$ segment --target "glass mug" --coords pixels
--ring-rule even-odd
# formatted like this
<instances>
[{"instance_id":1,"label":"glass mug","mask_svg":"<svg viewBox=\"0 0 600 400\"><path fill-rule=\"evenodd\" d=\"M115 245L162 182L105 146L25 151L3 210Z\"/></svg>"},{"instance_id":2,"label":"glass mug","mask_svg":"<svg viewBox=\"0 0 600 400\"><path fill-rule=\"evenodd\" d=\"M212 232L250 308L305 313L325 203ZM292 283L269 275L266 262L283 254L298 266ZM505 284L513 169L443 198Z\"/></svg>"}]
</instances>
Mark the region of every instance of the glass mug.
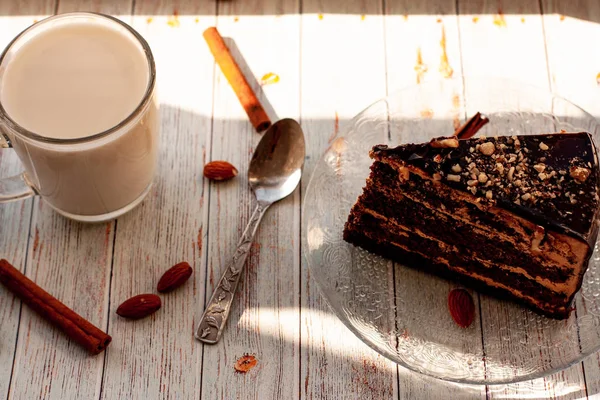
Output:
<instances>
[{"instance_id":1,"label":"glass mug","mask_svg":"<svg viewBox=\"0 0 600 400\"><path fill-rule=\"evenodd\" d=\"M159 118L155 87L156 74L154 60L148 44L132 27L110 16L91 13L69 13L47 18L26 29L11 42L0 57L0 147L12 147L24 166L25 172L17 176L0 179L0 203L27 198L38 194L57 212L69 218L84 222L100 222L115 218L131 210L142 201L151 188L157 163ZM36 132L25 128L12 117L21 113L27 117L28 107L10 106L3 93L8 99L12 84L16 90L31 90L35 92L37 88L25 88L11 80L12 75L19 77L18 64L14 63L16 71L7 73L22 47L31 42L31 46L55 38L66 29L73 35L107 33L108 43L125 49L122 69L116 56L111 58L111 67L118 73L132 68L137 60L148 82L138 78L142 98L132 99L134 110L119 110L114 99L90 105L86 111L73 111L72 119L52 120L53 115L46 116L49 126L56 122L59 129L51 135L43 135L44 125ZM80 129L74 123L84 124L91 120L75 114L86 113L102 115L113 112L124 117L106 129L80 135L70 132L69 137L61 137L61 123L65 131ZM98 54L79 54L81 58L72 58L75 63L100 68L93 60ZM98 85L92 78L68 90L84 92L85 84ZM44 101L54 101L50 96ZM84 51L92 46L85 46Z\"/></svg>"}]
</instances>

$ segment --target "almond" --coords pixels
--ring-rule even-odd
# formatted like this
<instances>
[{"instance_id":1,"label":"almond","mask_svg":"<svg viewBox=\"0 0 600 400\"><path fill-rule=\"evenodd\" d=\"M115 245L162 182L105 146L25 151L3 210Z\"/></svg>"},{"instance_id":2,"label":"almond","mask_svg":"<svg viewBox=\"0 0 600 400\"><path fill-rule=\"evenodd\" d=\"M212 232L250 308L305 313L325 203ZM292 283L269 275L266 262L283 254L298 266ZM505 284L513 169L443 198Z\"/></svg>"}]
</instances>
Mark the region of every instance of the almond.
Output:
<instances>
[{"instance_id":1,"label":"almond","mask_svg":"<svg viewBox=\"0 0 600 400\"><path fill-rule=\"evenodd\" d=\"M223 181L231 179L238 175L238 171L233 165L228 162L224 161L214 161L207 163L204 167L204 176L210 180L219 181Z\"/></svg>"},{"instance_id":2,"label":"almond","mask_svg":"<svg viewBox=\"0 0 600 400\"><path fill-rule=\"evenodd\" d=\"M157 295L151 294L140 294L129 299L122 303L117 309L116 313L122 317L132 319L140 319L150 315L161 308L161 300Z\"/></svg>"},{"instance_id":3,"label":"almond","mask_svg":"<svg viewBox=\"0 0 600 400\"><path fill-rule=\"evenodd\" d=\"M193 270L191 266L186 262L181 262L172 267L163 274L158 283L157 288L158 292L163 293L172 291L184 284L188 280L192 274Z\"/></svg>"},{"instance_id":4,"label":"almond","mask_svg":"<svg viewBox=\"0 0 600 400\"><path fill-rule=\"evenodd\" d=\"M463 328L468 328L473 322L475 314L475 308L473 300L469 292L464 289L452 289L448 296L448 307L450 314L457 325Z\"/></svg>"}]
</instances>

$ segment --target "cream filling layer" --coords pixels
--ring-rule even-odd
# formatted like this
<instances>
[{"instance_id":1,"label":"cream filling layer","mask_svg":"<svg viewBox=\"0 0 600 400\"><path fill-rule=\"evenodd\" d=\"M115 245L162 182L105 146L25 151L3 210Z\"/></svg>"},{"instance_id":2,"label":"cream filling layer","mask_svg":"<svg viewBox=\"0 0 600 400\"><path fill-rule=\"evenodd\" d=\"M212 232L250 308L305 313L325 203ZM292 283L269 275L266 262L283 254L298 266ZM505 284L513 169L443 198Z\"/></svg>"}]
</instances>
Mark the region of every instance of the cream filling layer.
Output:
<instances>
[{"instance_id":1,"label":"cream filling layer","mask_svg":"<svg viewBox=\"0 0 600 400\"><path fill-rule=\"evenodd\" d=\"M489 278L469 271L460 267L451 266L449 262L442 257L431 257L418 251L416 251L398 243L391 243L392 245L401 249L407 252L414 253L431 260L436 263L445 265L448 269L480 281L489 286L501 289L510 292L514 296L522 299L528 303L536 306L540 309L550 312L554 312L559 311L564 312L566 309L566 305L558 306L545 302L541 301L526 294L514 288L493 280ZM377 240L368 234L362 232L360 233L373 240Z\"/></svg>"},{"instance_id":2,"label":"cream filling layer","mask_svg":"<svg viewBox=\"0 0 600 400\"><path fill-rule=\"evenodd\" d=\"M577 274L581 272L588 252L588 244L571 236L552 231L545 231L546 239L542 245L537 249L536 253L531 252L535 248L533 240L525 231L523 226L534 232L539 226L519 216L497 207L482 205L475 196L453 190L440 182L438 190L443 191L445 195L456 201L468 202L485 212L491 213L498 216L497 221L514 230L520 235L521 241L516 240L511 236L497 232L484 225L476 225L470 219L469 212L466 207L455 210L451 213L446 210L434 207L430 203L421 201L402 191L402 195L435 211L470 225L479 230L500 237L525 252L529 252L536 256L548 261L549 265L574 269ZM382 160L376 160L387 164L399 173L398 168L406 168L412 173L418 175L423 179L436 183L433 179L420 169L407 165L400 165L396 162L390 162L386 159ZM571 257L578 261L573 265L569 260Z\"/></svg>"},{"instance_id":3,"label":"cream filling layer","mask_svg":"<svg viewBox=\"0 0 600 400\"><path fill-rule=\"evenodd\" d=\"M545 278L535 278L522 268L499 263L491 262L478 256L477 252L473 251L473 258L486 267L492 269L498 268L508 272L521 275L526 279L534 281L552 291L569 296L577 290L578 276L574 275L563 283L557 283ZM415 228L408 229L408 228L395 222L371 209L363 208L363 211L382 221L387 224L392 226L397 229L394 233L407 237L412 233L416 234L420 237L426 239L436 242L441 249L446 252L452 252L462 257L461 253L457 247L448 244L434 237L430 236ZM409 250L418 253L429 259L428 256L414 250ZM400 245L394 242L389 242L395 245Z\"/></svg>"}]
</instances>

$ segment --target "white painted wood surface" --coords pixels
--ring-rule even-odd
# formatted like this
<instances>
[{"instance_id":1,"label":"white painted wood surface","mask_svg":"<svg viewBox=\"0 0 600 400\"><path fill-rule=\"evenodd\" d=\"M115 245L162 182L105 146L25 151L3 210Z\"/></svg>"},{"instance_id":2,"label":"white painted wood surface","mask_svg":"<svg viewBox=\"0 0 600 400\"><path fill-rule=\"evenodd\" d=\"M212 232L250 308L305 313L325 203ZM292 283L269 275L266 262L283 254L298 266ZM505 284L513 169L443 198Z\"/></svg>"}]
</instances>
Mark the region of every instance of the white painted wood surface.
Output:
<instances>
[{"instance_id":1,"label":"white painted wood surface","mask_svg":"<svg viewBox=\"0 0 600 400\"><path fill-rule=\"evenodd\" d=\"M301 197L316 161L332 141L340 127L367 105L399 88L423 80L464 74L503 76L554 89L597 116L600 112L599 76L600 58L592 45L600 41L600 7L596 0L561 1L431 0L417 2L406 0L361 1L269 0L207 2L152 0L112 1L50 0L0 3L0 45L4 46L17 32L47 14L79 10L106 12L129 22L148 40L156 58L162 122L160 171L152 192L140 207L116 222L89 226L66 221L38 199L0 206L0 257L7 258L30 277L112 335L114 340L105 354L91 358L0 287L0 399L103 398L200 398L419 399L440 398L593 398L600 390L600 358L596 355L560 373L520 384L485 387L449 384L401 369L360 342L334 315L323 300L301 256ZM257 90L265 73L277 74L280 80L258 90L272 118L291 117L301 121L307 140L306 169L301 189L271 209L263 220L223 339L218 345L205 347L191 337L194 326L250 215L253 199L245 175L251 155L259 139L202 40L202 30L214 24L235 46L234 54ZM184 288L163 297L163 309L150 318L132 323L115 316L116 305L133 294L155 291L156 280L165 269L183 259L191 263L196 273ZM202 164L215 159L229 159L241 172L234 181L216 185L202 179ZM11 151L0 151L0 176L8 176L21 170ZM233 363L245 353L256 355L258 365L245 375L234 373ZM483 333L493 341L492 325L500 310L482 303ZM451 119L463 120L462 108Z\"/></svg>"}]
</instances>

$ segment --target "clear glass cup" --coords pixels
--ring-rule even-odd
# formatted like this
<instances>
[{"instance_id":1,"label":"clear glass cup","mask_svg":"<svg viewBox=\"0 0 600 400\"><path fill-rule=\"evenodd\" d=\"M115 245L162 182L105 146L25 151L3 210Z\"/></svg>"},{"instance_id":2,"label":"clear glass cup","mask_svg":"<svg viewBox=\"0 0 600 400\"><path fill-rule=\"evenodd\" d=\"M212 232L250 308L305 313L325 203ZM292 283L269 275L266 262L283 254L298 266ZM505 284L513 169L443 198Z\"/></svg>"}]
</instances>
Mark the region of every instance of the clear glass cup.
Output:
<instances>
[{"instance_id":1,"label":"clear glass cup","mask_svg":"<svg viewBox=\"0 0 600 400\"><path fill-rule=\"evenodd\" d=\"M50 17L33 25L18 35L7 47L0 57L0 89L3 85L7 65L24 44L58 24L81 23L100 24L130 37L146 58L148 69L148 82L142 99L133 112L113 127L89 136L71 139L60 139L43 136L25 129L13 120L0 100L0 147L12 147L26 169L21 175L0 179L0 203L22 199L38 195L57 212L69 218L84 222L100 222L115 218L129 211L139 204L150 190L155 173L158 155L158 139L159 121L158 104L155 92L156 71L153 56L147 43L132 27L117 19L106 15L91 13L70 13Z\"/></svg>"}]
</instances>

